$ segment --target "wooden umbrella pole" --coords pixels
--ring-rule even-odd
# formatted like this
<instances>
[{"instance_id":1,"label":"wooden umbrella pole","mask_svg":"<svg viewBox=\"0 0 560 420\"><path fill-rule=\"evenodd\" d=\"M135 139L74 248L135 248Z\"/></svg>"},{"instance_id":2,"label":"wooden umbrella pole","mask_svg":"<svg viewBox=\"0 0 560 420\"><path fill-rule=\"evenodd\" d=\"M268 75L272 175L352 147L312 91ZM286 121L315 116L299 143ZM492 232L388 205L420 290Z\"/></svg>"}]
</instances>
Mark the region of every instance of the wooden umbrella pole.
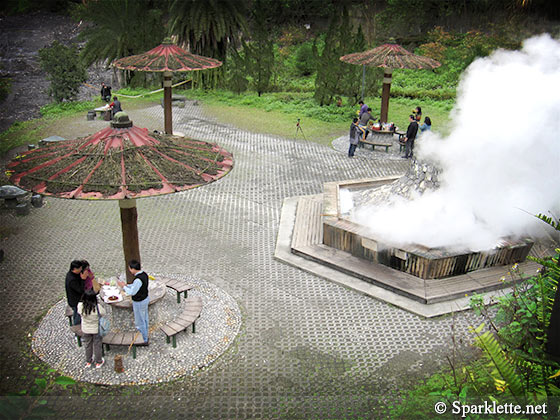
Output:
<instances>
[{"instance_id":1,"label":"wooden umbrella pole","mask_svg":"<svg viewBox=\"0 0 560 420\"><path fill-rule=\"evenodd\" d=\"M123 248L125 260L125 270L127 278L127 283L133 283L134 277L127 268L128 266L128 262L133 259L140 261L139 241L138 236L136 199L123 199L119 201L122 229Z\"/></svg>"},{"instance_id":2,"label":"wooden umbrella pole","mask_svg":"<svg viewBox=\"0 0 560 420\"><path fill-rule=\"evenodd\" d=\"M388 119L388 112L389 102L390 90L392 79L392 68L385 68L384 73L382 92L382 96L380 118L380 123L386 123Z\"/></svg>"},{"instance_id":3,"label":"wooden umbrella pole","mask_svg":"<svg viewBox=\"0 0 560 420\"><path fill-rule=\"evenodd\" d=\"M164 89L164 125L165 133L171 135L173 134L172 123L172 73L167 70L164 74L164 83L163 81Z\"/></svg>"}]
</instances>

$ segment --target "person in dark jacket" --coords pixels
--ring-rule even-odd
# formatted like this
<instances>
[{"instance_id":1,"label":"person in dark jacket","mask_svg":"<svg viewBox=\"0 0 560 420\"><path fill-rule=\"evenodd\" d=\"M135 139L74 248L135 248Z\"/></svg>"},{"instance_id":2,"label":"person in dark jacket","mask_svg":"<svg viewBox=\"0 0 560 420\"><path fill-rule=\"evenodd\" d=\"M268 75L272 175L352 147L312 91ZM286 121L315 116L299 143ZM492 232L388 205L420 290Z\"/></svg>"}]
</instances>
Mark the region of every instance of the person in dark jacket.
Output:
<instances>
[{"instance_id":1,"label":"person in dark jacket","mask_svg":"<svg viewBox=\"0 0 560 420\"><path fill-rule=\"evenodd\" d=\"M132 296L132 302L136 329L137 328L143 336L144 345L148 345L149 336L148 335L149 328L148 311L149 300L148 291L148 283L149 279L147 274L141 268L140 262L135 260L131 260L128 265L129 271L133 274L135 278L132 284L128 285L121 281L117 282L128 295Z\"/></svg>"},{"instance_id":2,"label":"person in dark jacket","mask_svg":"<svg viewBox=\"0 0 560 420\"><path fill-rule=\"evenodd\" d=\"M106 85L105 83L102 83L102 87L100 93L101 93L101 97L105 102L109 102L111 99L111 87Z\"/></svg>"},{"instance_id":3,"label":"person in dark jacket","mask_svg":"<svg viewBox=\"0 0 560 420\"><path fill-rule=\"evenodd\" d=\"M70 269L66 275L65 284L68 305L73 309L73 325L81 324L81 318L78 312L77 307L84 293L84 281L81 277L82 267L82 262L78 260L71 261Z\"/></svg>"},{"instance_id":4,"label":"person in dark jacket","mask_svg":"<svg viewBox=\"0 0 560 420\"><path fill-rule=\"evenodd\" d=\"M418 124L415 115L410 115L409 118L410 122L408 127L406 135L403 140L406 144L405 152L405 156L402 158L412 158L413 153L414 143L418 130Z\"/></svg>"},{"instance_id":5,"label":"person in dark jacket","mask_svg":"<svg viewBox=\"0 0 560 420\"><path fill-rule=\"evenodd\" d=\"M121 104L116 95L113 98L113 102L109 105L111 109L112 113L112 118L117 112L121 112L122 110Z\"/></svg>"},{"instance_id":6,"label":"person in dark jacket","mask_svg":"<svg viewBox=\"0 0 560 420\"><path fill-rule=\"evenodd\" d=\"M355 150L359 142L358 122L358 118L354 118L352 123L351 124L349 134L349 144L350 142L349 148L348 155L350 158L354 157Z\"/></svg>"}]
</instances>

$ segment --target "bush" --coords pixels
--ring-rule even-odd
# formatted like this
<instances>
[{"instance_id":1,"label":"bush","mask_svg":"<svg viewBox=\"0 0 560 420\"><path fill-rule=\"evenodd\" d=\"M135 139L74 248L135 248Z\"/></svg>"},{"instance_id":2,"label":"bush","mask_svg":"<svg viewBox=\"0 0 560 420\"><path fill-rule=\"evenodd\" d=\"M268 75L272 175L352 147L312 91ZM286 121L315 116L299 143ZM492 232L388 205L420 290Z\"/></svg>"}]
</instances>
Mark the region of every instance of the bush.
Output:
<instances>
[{"instance_id":1,"label":"bush","mask_svg":"<svg viewBox=\"0 0 560 420\"><path fill-rule=\"evenodd\" d=\"M60 102L74 98L77 94L80 86L87 78L87 74L85 68L79 59L78 50L74 47L68 47L59 43L58 41L54 41L51 46L39 50L39 54L41 67L48 75L47 77L51 82L47 93L54 98L56 102Z\"/></svg>"}]
</instances>

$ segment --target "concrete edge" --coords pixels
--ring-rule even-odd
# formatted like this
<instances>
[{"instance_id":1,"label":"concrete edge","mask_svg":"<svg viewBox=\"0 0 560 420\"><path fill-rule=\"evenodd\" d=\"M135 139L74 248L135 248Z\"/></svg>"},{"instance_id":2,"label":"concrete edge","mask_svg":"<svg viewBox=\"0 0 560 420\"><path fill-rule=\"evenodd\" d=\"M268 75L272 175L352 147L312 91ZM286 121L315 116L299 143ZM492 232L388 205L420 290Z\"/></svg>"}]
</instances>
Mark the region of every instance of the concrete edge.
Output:
<instances>
[{"instance_id":1,"label":"concrete edge","mask_svg":"<svg viewBox=\"0 0 560 420\"><path fill-rule=\"evenodd\" d=\"M470 296L431 304L423 304L357 278L296 255L291 252L291 240L293 228L295 221L298 199L305 197L315 197L316 195L288 197L283 200L274 258L285 263L355 291L396 306L420 316L429 318L470 309ZM508 292L509 288L483 293L485 304L490 304L496 301L496 297Z\"/></svg>"}]
</instances>

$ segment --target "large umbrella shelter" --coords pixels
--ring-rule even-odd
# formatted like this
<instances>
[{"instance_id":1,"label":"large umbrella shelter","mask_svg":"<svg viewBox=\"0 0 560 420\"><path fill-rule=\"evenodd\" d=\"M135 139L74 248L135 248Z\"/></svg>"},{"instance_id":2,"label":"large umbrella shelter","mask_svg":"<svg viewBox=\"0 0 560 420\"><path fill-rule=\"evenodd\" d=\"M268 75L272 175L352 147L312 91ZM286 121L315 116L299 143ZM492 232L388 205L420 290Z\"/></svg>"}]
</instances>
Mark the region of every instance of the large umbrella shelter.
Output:
<instances>
[{"instance_id":1,"label":"large umbrella shelter","mask_svg":"<svg viewBox=\"0 0 560 420\"><path fill-rule=\"evenodd\" d=\"M190 71L209 69L221 66L222 62L212 58L196 55L186 51L180 47L173 44L170 38L166 38L162 44L145 53L122 58L114 61L112 65L117 68L124 70L151 72L163 72L164 82L164 128L166 134L173 134L172 129L172 73Z\"/></svg>"},{"instance_id":2,"label":"large umbrella shelter","mask_svg":"<svg viewBox=\"0 0 560 420\"><path fill-rule=\"evenodd\" d=\"M172 193L198 187L214 181L226 175L233 167L233 157L229 152L215 144L166 134L149 133L147 129L134 126L124 112L111 126L87 137L75 139L28 151L16 157L7 167L11 182L26 190L41 194L60 198L73 199L118 200L121 218L123 247L125 262L135 259L140 260L137 221L136 198Z\"/></svg>"},{"instance_id":3,"label":"large umbrella shelter","mask_svg":"<svg viewBox=\"0 0 560 420\"><path fill-rule=\"evenodd\" d=\"M412 53L397 44L387 43L365 52L353 53L340 57L340 61L363 66L362 99L364 95L365 75L365 66L372 66L384 68L380 121L387 122L390 90L393 69L433 69L439 67L440 63L428 57L420 56Z\"/></svg>"}]
</instances>

